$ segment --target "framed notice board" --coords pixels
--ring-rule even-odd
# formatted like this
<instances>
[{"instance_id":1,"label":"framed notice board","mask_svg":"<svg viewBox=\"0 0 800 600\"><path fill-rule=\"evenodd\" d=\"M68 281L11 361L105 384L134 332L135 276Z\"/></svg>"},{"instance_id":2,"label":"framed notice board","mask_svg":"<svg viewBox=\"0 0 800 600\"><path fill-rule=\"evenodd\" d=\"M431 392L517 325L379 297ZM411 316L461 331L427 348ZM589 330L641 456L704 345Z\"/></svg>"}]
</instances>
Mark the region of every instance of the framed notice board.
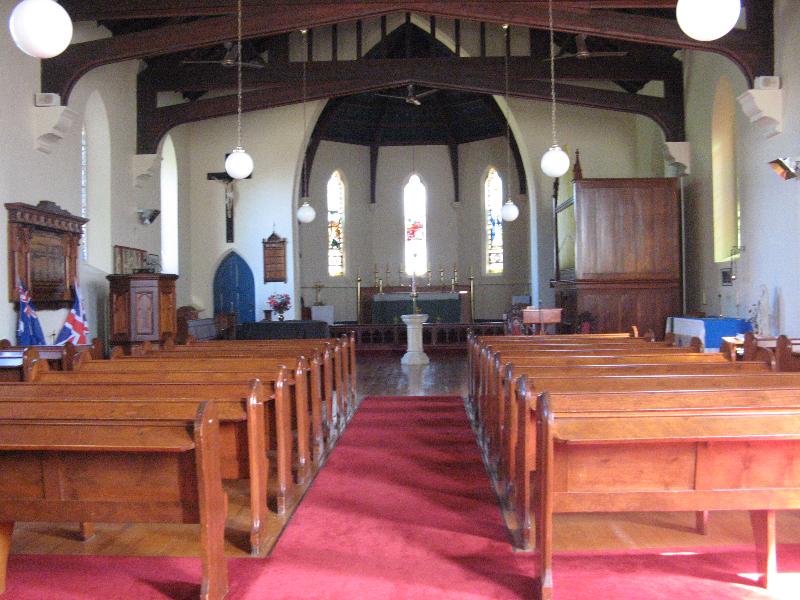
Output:
<instances>
[{"instance_id":1,"label":"framed notice board","mask_svg":"<svg viewBox=\"0 0 800 600\"><path fill-rule=\"evenodd\" d=\"M268 238L263 240L264 282L287 282L286 244L286 239L279 236L274 231Z\"/></svg>"},{"instance_id":2,"label":"framed notice board","mask_svg":"<svg viewBox=\"0 0 800 600\"><path fill-rule=\"evenodd\" d=\"M8 214L8 279L9 301L14 303L17 299L16 283L18 278L26 285L37 307L50 309L71 306L73 299L71 288L76 277L78 251L83 225L89 220L71 214L49 201L42 201L36 206L20 203L5 203Z\"/></svg>"}]
</instances>

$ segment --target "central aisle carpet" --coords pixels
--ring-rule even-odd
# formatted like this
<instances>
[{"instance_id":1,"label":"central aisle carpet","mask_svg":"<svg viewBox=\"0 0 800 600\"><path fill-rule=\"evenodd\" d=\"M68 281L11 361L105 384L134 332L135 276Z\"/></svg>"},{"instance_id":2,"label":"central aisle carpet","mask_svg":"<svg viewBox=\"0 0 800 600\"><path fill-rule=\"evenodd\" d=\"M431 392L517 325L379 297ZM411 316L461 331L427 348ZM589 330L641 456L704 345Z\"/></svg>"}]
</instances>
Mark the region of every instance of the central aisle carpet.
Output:
<instances>
[{"instance_id":1,"label":"central aisle carpet","mask_svg":"<svg viewBox=\"0 0 800 600\"><path fill-rule=\"evenodd\" d=\"M536 560L533 554L513 553L460 399L452 397L391 397L366 399L304 499L271 556L265 560L230 559L230 600L532 600L535 587ZM624 600L692 598L733 600L796 597L796 585L788 595L772 594L748 584L744 575L755 570L752 548L704 549L682 556L663 556L657 551L557 554L555 560L555 600ZM1 600L187 599L198 597L199 564L198 559L31 556L11 556L8 593ZM784 572L800 573L800 548L793 546L779 549L779 569Z\"/></svg>"}]
</instances>

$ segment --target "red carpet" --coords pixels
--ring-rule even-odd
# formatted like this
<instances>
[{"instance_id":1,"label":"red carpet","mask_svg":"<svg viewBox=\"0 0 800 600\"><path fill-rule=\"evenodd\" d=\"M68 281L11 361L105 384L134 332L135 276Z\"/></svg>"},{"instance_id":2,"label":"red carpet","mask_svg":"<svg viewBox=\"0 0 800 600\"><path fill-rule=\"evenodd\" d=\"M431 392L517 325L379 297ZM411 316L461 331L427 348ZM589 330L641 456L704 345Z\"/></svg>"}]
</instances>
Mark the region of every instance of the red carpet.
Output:
<instances>
[{"instance_id":1,"label":"red carpet","mask_svg":"<svg viewBox=\"0 0 800 600\"><path fill-rule=\"evenodd\" d=\"M532 598L535 568L532 554L513 554L459 398L367 398L328 462L313 484L271 557L265 560L230 559L231 599L398 600L497 600ZM789 595L767 594L739 575L755 570L751 548L707 551L688 556L660 556L656 553L557 554L555 561L555 599L672 599L691 595L696 599L729 599L798 598L796 584ZM9 568L9 590L2 600L177 599L197 597L199 564L195 559L12 556ZM800 547L781 547L778 566L782 572L800 573Z\"/></svg>"}]
</instances>

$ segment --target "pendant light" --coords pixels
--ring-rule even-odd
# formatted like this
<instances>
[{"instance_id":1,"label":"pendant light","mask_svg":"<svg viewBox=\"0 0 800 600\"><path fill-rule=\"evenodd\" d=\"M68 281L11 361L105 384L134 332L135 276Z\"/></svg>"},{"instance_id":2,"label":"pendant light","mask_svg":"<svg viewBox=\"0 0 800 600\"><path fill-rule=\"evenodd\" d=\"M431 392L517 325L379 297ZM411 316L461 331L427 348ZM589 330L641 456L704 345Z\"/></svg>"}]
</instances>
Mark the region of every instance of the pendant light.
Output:
<instances>
[{"instance_id":1,"label":"pendant light","mask_svg":"<svg viewBox=\"0 0 800 600\"><path fill-rule=\"evenodd\" d=\"M738 21L741 10L741 0L678 0L676 8L676 15L678 24L683 32L689 37L699 41L711 41L722 37L732 30Z\"/></svg>"},{"instance_id":2,"label":"pendant light","mask_svg":"<svg viewBox=\"0 0 800 600\"><path fill-rule=\"evenodd\" d=\"M225 169L229 176L235 179L243 179L248 177L252 173L254 166L253 160L250 156L244 149L242 145L242 127L241 123L242 117L242 0L237 0L237 144L225 160Z\"/></svg>"},{"instance_id":3,"label":"pendant light","mask_svg":"<svg viewBox=\"0 0 800 600\"><path fill-rule=\"evenodd\" d=\"M44 59L53 57L64 51L71 41L73 32L73 24L66 10L53 0L23 0L13 10L9 19L9 28L13 41L21 51L33 57Z\"/></svg>"},{"instance_id":4,"label":"pendant light","mask_svg":"<svg viewBox=\"0 0 800 600\"><path fill-rule=\"evenodd\" d=\"M307 171L307 152L304 146L303 155L303 164L301 174L301 188L302 194L301 201L301 205L297 210L296 214L298 221L305 224L310 223L316 218L316 210L310 205L309 188L309 174ZM302 100L303 122L303 145L306 144L307 129L306 112L307 71L307 59L303 61L302 72ZM305 36L307 30L300 32Z\"/></svg>"},{"instance_id":5,"label":"pendant light","mask_svg":"<svg viewBox=\"0 0 800 600\"><path fill-rule=\"evenodd\" d=\"M552 0L548 0L549 25L550 45L550 59L551 111L552 145L543 156L541 160L541 169L548 176L557 178L562 176L569 170L570 162L569 157L558 144L556 134L556 109L555 76L554 33L552 6Z\"/></svg>"},{"instance_id":6,"label":"pendant light","mask_svg":"<svg viewBox=\"0 0 800 600\"><path fill-rule=\"evenodd\" d=\"M519 209L512 200L510 191L511 187L511 143L510 124L509 120L510 116L509 93L509 44L510 28L508 24L504 24L503 28L505 32L505 47L504 60L505 82L506 122L506 168L507 178L506 191L507 199L501 208L501 216L504 221L510 222L516 220L519 215Z\"/></svg>"}]
</instances>

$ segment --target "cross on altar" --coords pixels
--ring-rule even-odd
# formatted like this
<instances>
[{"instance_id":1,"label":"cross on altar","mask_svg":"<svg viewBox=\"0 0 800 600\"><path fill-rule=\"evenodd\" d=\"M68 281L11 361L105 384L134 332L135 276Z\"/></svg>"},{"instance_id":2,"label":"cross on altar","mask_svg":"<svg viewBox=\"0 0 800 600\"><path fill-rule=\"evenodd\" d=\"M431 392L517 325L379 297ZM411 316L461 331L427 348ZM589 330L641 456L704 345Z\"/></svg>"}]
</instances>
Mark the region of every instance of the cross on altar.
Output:
<instances>
[{"instance_id":1,"label":"cross on altar","mask_svg":"<svg viewBox=\"0 0 800 600\"><path fill-rule=\"evenodd\" d=\"M207 173L207 180L220 182L224 184L225 188L225 213L226 235L226 243L234 243L234 213L235 181L226 171ZM252 174L246 178L250 179Z\"/></svg>"}]
</instances>

